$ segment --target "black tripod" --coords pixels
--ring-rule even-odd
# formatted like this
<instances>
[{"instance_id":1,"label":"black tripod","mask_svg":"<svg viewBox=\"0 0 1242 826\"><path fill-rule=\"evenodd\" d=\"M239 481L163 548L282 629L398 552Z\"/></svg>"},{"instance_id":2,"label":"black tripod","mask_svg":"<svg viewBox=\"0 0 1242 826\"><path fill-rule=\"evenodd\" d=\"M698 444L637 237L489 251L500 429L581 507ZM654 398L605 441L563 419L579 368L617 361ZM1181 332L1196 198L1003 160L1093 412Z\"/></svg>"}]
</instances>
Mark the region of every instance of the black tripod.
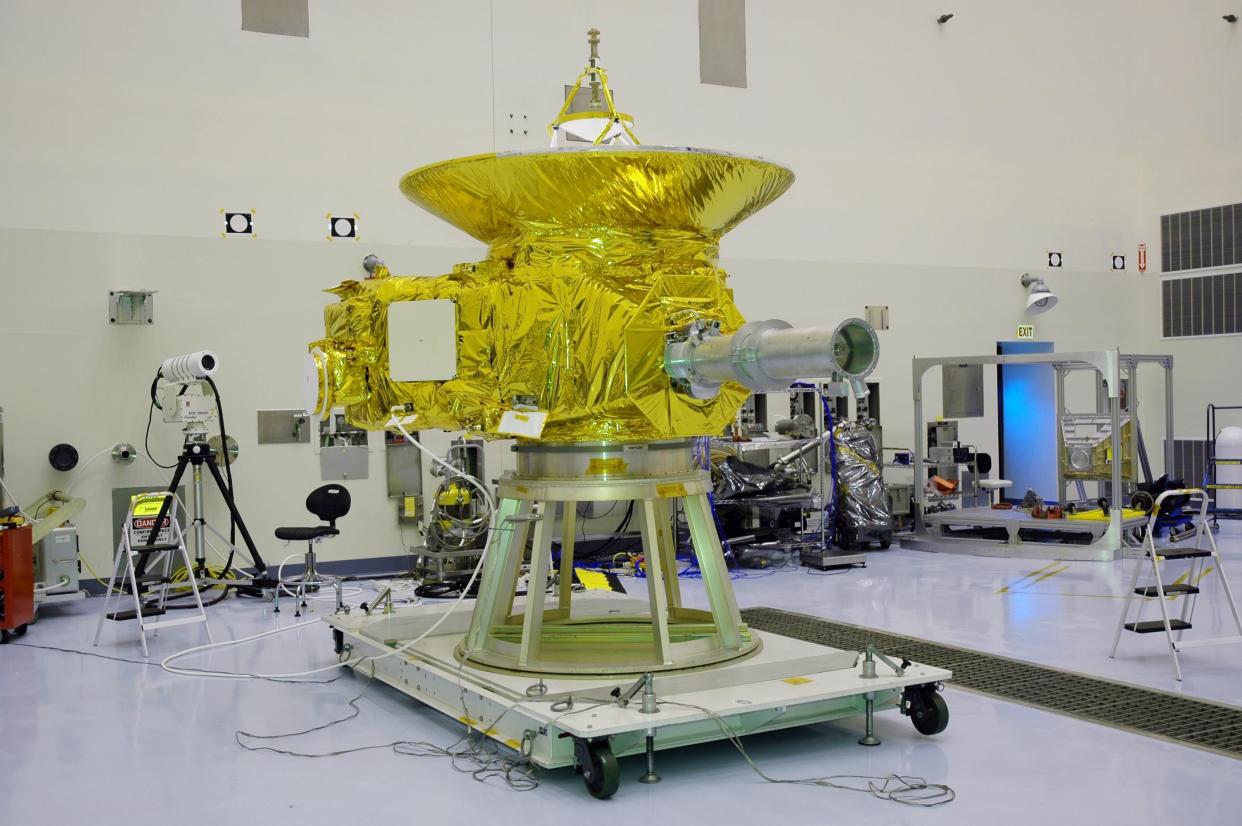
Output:
<instances>
[{"instance_id":1,"label":"black tripod","mask_svg":"<svg viewBox=\"0 0 1242 826\"><path fill-rule=\"evenodd\" d=\"M196 562L201 566L205 566L204 549L204 530L209 529L223 540L228 541L206 521L203 515L202 468L206 466L230 512L232 522L240 532L256 572L250 584L252 588L258 589L271 586L275 581L266 575L268 566L259 553L233 498L232 493L222 476L215 460L217 453L206 442L187 440L178 459L168 491L175 495L187 467L193 467L194 490L193 494ZM157 544L159 529L168 517L171 499L165 498L144 547L149 548ZM148 554L143 554L140 560L138 574L142 574Z\"/></svg>"}]
</instances>

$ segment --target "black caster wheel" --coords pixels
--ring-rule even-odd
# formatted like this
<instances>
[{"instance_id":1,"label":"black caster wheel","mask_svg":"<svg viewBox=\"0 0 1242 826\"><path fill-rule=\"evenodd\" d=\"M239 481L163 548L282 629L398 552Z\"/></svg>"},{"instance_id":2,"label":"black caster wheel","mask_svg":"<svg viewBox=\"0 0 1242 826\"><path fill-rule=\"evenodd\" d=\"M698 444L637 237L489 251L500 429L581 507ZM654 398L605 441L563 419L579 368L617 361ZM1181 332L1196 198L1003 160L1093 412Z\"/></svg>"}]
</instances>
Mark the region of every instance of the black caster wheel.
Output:
<instances>
[{"instance_id":1,"label":"black caster wheel","mask_svg":"<svg viewBox=\"0 0 1242 826\"><path fill-rule=\"evenodd\" d=\"M344 641L343 632L339 629L333 629L332 634L335 653L339 656L344 651Z\"/></svg>"},{"instance_id":2,"label":"black caster wheel","mask_svg":"<svg viewBox=\"0 0 1242 826\"><path fill-rule=\"evenodd\" d=\"M0 629L0 644L8 644L11 640L14 635L10 630L6 629Z\"/></svg>"},{"instance_id":3,"label":"black caster wheel","mask_svg":"<svg viewBox=\"0 0 1242 826\"><path fill-rule=\"evenodd\" d=\"M579 763L578 769L582 775L587 790L595 799L604 800L611 798L619 788L620 776L618 762L606 739L589 743L581 741L575 744Z\"/></svg>"},{"instance_id":4,"label":"black caster wheel","mask_svg":"<svg viewBox=\"0 0 1242 826\"><path fill-rule=\"evenodd\" d=\"M23 637L27 633L28 627L27 623L17 627L14 631L14 636L19 637Z\"/></svg>"},{"instance_id":5,"label":"black caster wheel","mask_svg":"<svg viewBox=\"0 0 1242 826\"><path fill-rule=\"evenodd\" d=\"M910 717L914 726L918 732L926 736L936 735L944 731L948 725L949 713L946 702L934 685L928 684L920 686L911 686L904 691L902 702L902 712Z\"/></svg>"},{"instance_id":6,"label":"black caster wheel","mask_svg":"<svg viewBox=\"0 0 1242 826\"><path fill-rule=\"evenodd\" d=\"M885 538L879 542L879 548L882 550L886 550L890 549L891 545L891 539Z\"/></svg>"}]
</instances>

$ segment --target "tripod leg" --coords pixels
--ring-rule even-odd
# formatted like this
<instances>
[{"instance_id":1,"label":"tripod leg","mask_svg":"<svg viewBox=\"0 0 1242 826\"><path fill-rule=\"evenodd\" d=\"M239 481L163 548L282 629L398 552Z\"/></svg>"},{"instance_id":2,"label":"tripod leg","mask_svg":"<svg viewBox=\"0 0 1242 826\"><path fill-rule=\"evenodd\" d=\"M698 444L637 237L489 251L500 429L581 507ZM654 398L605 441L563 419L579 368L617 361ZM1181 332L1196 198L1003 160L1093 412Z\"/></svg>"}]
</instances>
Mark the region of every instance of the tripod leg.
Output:
<instances>
[{"instance_id":1,"label":"tripod leg","mask_svg":"<svg viewBox=\"0 0 1242 826\"><path fill-rule=\"evenodd\" d=\"M208 459L205 463L214 479L221 494L230 511L233 520L240 532L256 569L261 572L265 572L268 567L258 551L241 515L238 510L232 495L225 482L215 462Z\"/></svg>"},{"instance_id":2,"label":"tripod leg","mask_svg":"<svg viewBox=\"0 0 1242 826\"><path fill-rule=\"evenodd\" d=\"M165 497L145 545L149 546L156 544L160 527L168 516L172 501L172 497ZM168 491L175 496L178 487L189 463L188 457L183 454L178 460ZM136 572L139 577L145 574L147 565L147 556L141 556L138 562Z\"/></svg>"}]
</instances>

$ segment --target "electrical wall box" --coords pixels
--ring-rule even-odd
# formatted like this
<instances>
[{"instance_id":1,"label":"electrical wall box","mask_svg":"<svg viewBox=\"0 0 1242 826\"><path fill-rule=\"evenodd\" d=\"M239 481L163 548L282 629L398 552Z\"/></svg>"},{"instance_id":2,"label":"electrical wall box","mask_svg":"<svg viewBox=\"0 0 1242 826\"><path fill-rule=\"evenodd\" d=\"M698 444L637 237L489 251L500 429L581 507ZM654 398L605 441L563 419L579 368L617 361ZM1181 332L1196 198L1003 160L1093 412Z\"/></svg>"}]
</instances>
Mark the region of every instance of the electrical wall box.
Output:
<instances>
[{"instance_id":1,"label":"electrical wall box","mask_svg":"<svg viewBox=\"0 0 1242 826\"><path fill-rule=\"evenodd\" d=\"M335 447L322 447L320 453L321 477L322 481L340 481L369 478L369 448L364 445L348 445Z\"/></svg>"},{"instance_id":2,"label":"electrical wall box","mask_svg":"<svg viewBox=\"0 0 1242 826\"><path fill-rule=\"evenodd\" d=\"M385 440L385 452L388 496L391 498L420 497L423 491L422 452L419 448L407 442L403 436L389 434ZM418 434L412 434L417 440Z\"/></svg>"},{"instance_id":3,"label":"electrical wall box","mask_svg":"<svg viewBox=\"0 0 1242 826\"><path fill-rule=\"evenodd\" d=\"M440 381L454 379L457 373L457 337L456 306L455 301L444 299L395 302L389 305L387 313L390 379L397 382Z\"/></svg>"},{"instance_id":4,"label":"electrical wall box","mask_svg":"<svg viewBox=\"0 0 1242 826\"><path fill-rule=\"evenodd\" d=\"M257 444L309 444L312 427L307 412L300 409L281 409L277 410L257 410Z\"/></svg>"},{"instance_id":5,"label":"electrical wall box","mask_svg":"<svg viewBox=\"0 0 1242 826\"><path fill-rule=\"evenodd\" d=\"M117 290L109 292L109 315L110 323L121 325L153 324L153 297L156 291L142 290Z\"/></svg>"},{"instance_id":6,"label":"electrical wall box","mask_svg":"<svg viewBox=\"0 0 1242 826\"><path fill-rule=\"evenodd\" d=\"M866 320L876 331L889 330L889 307L886 305L865 305L865 312Z\"/></svg>"}]
</instances>

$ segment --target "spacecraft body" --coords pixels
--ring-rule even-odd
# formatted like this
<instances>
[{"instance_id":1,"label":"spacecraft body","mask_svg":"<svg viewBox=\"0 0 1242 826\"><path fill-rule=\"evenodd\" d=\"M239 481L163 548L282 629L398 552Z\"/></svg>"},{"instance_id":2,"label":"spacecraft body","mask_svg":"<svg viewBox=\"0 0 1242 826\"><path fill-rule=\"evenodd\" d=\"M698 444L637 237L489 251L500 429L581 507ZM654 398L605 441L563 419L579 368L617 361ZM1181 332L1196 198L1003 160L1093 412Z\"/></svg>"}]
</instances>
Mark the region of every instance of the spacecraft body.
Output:
<instances>
[{"instance_id":1,"label":"spacecraft body","mask_svg":"<svg viewBox=\"0 0 1242 826\"><path fill-rule=\"evenodd\" d=\"M342 405L351 424L372 429L383 428L394 405L409 404L417 416L416 427L468 431L492 437L519 435L547 442L649 441L720 433L733 418L749 390L727 380L702 399L671 378L665 367L666 343L694 325L728 336L745 324L717 263L720 236L782 194L795 179L788 169L767 161L717 152L657 147L602 146L468 157L427 166L405 175L400 188L410 200L490 246L486 259L435 277L394 276L379 268L374 279L344 282L331 290L341 300L325 309L326 337L312 345L321 411ZM442 380L405 382L394 380L389 371L388 309L394 303L435 299L452 300L456 314L456 375ZM540 432L507 432L505 414L516 409L547 413Z\"/></svg>"},{"instance_id":2,"label":"spacecraft body","mask_svg":"<svg viewBox=\"0 0 1242 826\"><path fill-rule=\"evenodd\" d=\"M359 668L547 768L577 766L592 796L607 799L618 789L617 755L646 753L649 782L653 782L655 750L865 714L870 746L874 710L891 706L925 717L919 731L942 731L948 715L934 687L951 672L909 662L877 673L875 659L748 627L738 608L711 501L711 482L693 438L721 434L751 392L781 391L797 379L830 379L822 395L862 394L879 352L875 331L863 320L795 329L781 320L745 321L717 264L721 236L788 190L794 175L781 165L722 152L637 145L632 118L618 111L598 57L598 30L589 31L590 57L550 127L550 150L479 155L426 166L406 174L400 185L407 198L487 245L487 258L432 277L397 277L373 262L368 279L346 281L331 290L341 300L325 308L325 337L312 344L307 374L308 410L323 416L340 407L353 425L374 430L442 429L515 440L516 467L501 478L494 498L485 482L463 476L488 501L488 533L469 622L452 614L459 603L417 605L390 614L338 612L329 618L339 654L348 643ZM623 504L626 551L636 571L624 594L576 587L579 504ZM706 608L689 607L681 591L686 536ZM560 146L561 137L590 145Z\"/></svg>"},{"instance_id":3,"label":"spacecraft body","mask_svg":"<svg viewBox=\"0 0 1242 826\"><path fill-rule=\"evenodd\" d=\"M332 290L341 300L325 309L326 337L312 345L308 383L313 409L322 415L342 406L350 423L370 430L391 426L395 409L415 429L435 428L516 439L516 470L502 478L469 629L454 650L459 662L510 672L571 675L648 673L709 666L757 653L763 642L741 621L710 502L710 478L695 459L691 437L719 434L733 419L749 391L781 390L799 377L829 377L859 389L879 354L874 329L856 318L834 327L793 328L781 320L745 322L716 263L721 236L790 187L794 174L772 162L713 151L614 144L468 157L423 167L406 175L400 186L409 199L488 245L487 259L436 277L395 277L378 265L364 281L346 281ZM586 502L622 502L638 521L648 609L620 614L605 604L595 613L573 597L577 505ZM682 514L710 609L687 608L680 589L673 515ZM534 598L556 584L556 602Z\"/></svg>"}]
</instances>

